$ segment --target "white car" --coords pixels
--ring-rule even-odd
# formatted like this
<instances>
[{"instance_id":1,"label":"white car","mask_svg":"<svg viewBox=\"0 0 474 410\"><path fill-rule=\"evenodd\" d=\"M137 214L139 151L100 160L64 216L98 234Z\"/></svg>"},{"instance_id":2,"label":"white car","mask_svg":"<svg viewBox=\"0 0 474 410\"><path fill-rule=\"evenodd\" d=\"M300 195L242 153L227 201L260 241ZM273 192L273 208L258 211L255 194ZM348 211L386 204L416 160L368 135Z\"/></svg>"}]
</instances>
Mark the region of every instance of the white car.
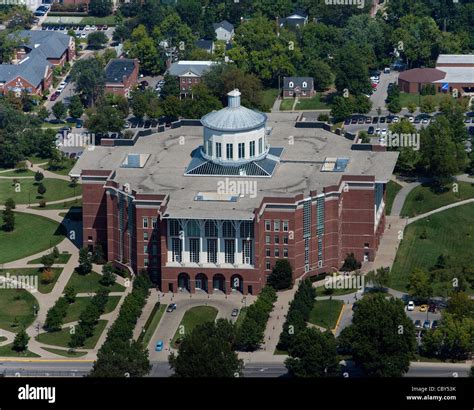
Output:
<instances>
[{"instance_id":1,"label":"white car","mask_svg":"<svg viewBox=\"0 0 474 410\"><path fill-rule=\"evenodd\" d=\"M66 87L64 86L60 86L57 88L57 92L61 93L64 89Z\"/></svg>"},{"instance_id":2,"label":"white car","mask_svg":"<svg viewBox=\"0 0 474 410\"><path fill-rule=\"evenodd\" d=\"M392 122L394 123L398 123L399 121L399 117L394 117Z\"/></svg>"},{"instance_id":3,"label":"white car","mask_svg":"<svg viewBox=\"0 0 474 410\"><path fill-rule=\"evenodd\" d=\"M411 115L408 119L410 123L413 123L414 121L414 117L412 116Z\"/></svg>"},{"instance_id":4,"label":"white car","mask_svg":"<svg viewBox=\"0 0 474 410\"><path fill-rule=\"evenodd\" d=\"M429 123L429 119L425 118L422 120L422 124L428 124Z\"/></svg>"},{"instance_id":5,"label":"white car","mask_svg":"<svg viewBox=\"0 0 474 410\"><path fill-rule=\"evenodd\" d=\"M85 33L81 33L80 36L81 39L86 39L87 38L87 34Z\"/></svg>"},{"instance_id":6,"label":"white car","mask_svg":"<svg viewBox=\"0 0 474 410\"><path fill-rule=\"evenodd\" d=\"M87 25L86 25L84 29L86 31L87 31L91 30L91 26Z\"/></svg>"},{"instance_id":7,"label":"white car","mask_svg":"<svg viewBox=\"0 0 474 410\"><path fill-rule=\"evenodd\" d=\"M385 129L383 129L380 131L380 135L382 138L386 136L387 136L387 129L383 128Z\"/></svg>"},{"instance_id":8,"label":"white car","mask_svg":"<svg viewBox=\"0 0 474 410\"><path fill-rule=\"evenodd\" d=\"M379 135L381 133L381 129L380 128L376 128L374 133L375 135Z\"/></svg>"},{"instance_id":9,"label":"white car","mask_svg":"<svg viewBox=\"0 0 474 410\"><path fill-rule=\"evenodd\" d=\"M90 28L92 32L93 31L97 30L97 27L94 25L93 24Z\"/></svg>"},{"instance_id":10,"label":"white car","mask_svg":"<svg viewBox=\"0 0 474 410\"><path fill-rule=\"evenodd\" d=\"M409 301L407 305L407 311L414 311L415 307L415 305L413 301Z\"/></svg>"}]
</instances>

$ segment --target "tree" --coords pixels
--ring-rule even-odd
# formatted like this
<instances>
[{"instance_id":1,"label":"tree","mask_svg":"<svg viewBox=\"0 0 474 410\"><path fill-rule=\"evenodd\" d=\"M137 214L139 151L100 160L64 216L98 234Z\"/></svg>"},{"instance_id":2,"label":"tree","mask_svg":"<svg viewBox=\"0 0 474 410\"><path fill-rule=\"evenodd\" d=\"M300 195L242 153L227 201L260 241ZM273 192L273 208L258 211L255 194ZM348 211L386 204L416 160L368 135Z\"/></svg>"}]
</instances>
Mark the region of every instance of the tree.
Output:
<instances>
[{"instance_id":1,"label":"tree","mask_svg":"<svg viewBox=\"0 0 474 410\"><path fill-rule=\"evenodd\" d=\"M287 289L291 287L292 283L292 269L290 264L287 259L280 259L276 261L276 262L271 274L269 275L268 282L274 289L278 290Z\"/></svg>"},{"instance_id":2,"label":"tree","mask_svg":"<svg viewBox=\"0 0 474 410\"><path fill-rule=\"evenodd\" d=\"M393 99L388 103L387 107L390 112L394 114L398 113L400 112L402 108L400 102L398 98L394 99Z\"/></svg>"},{"instance_id":3,"label":"tree","mask_svg":"<svg viewBox=\"0 0 474 410\"><path fill-rule=\"evenodd\" d=\"M69 113L72 118L80 118L83 114L84 110L82 102L79 96L75 95L71 97L69 107Z\"/></svg>"},{"instance_id":4,"label":"tree","mask_svg":"<svg viewBox=\"0 0 474 410\"><path fill-rule=\"evenodd\" d=\"M288 351L290 357L284 361L290 376L301 377L333 377L338 375L339 371L339 367L337 353L337 345L334 336L331 332L322 333L318 329L312 328L307 328L296 336Z\"/></svg>"},{"instance_id":5,"label":"tree","mask_svg":"<svg viewBox=\"0 0 474 410\"><path fill-rule=\"evenodd\" d=\"M42 255L40 261L40 263L45 267L43 268L47 269L51 268L54 263L55 259L53 254L51 253L47 253L49 254Z\"/></svg>"},{"instance_id":6,"label":"tree","mask_svg":"<svg viewBox=\"0 0 474 410\"><path fill-rule=\"evenodd\" d=\"M110 132L119 132L122 130L124 122L120 112L116 108L106 105L96 109L92 109L87 112L88 117L85 124L89 131L98 134L104 134Z\"/></svg>"},{"instance_id":7,"label":"tree","mask_svg":"<svg viewBox=\"0 0 474 410\"><path fill-rule=\"evenodd\" d=\"M468 295L464 292L454 292L448 301L446 312L453 315L454 318L458 318L469 317L474 318L474 300L470 299Z\"/></svg>"},{"instance_id":8,"label":"tree","mask_svg":"<svg viewBox=\"0 0 474 410\"><path fill-rule=\"evenodd\" d=\"M65 118L67 113L67 110L63 102L61 101L59 101L55 103L52 108L53 115L59 120Z\"/></svg>"},{"instance_id":9,"label":"tree","mask_svg":"<svg viewBox=\"0 0 474 410\"><path fill-rule=\"evenodd\" d=\"M34 178L36 182L40 182L44 179L44 175L40 171L36 171Z\"/></svg>"},{"instance_id":10,"label":"tree","mask_svg":"<svg viewBox=\"0 0 474 410\"><path fill-rule=\"evenodd\" d=\"M432 295L433 291L430 279L428 274L424 271L420 269L416 268L412 272L409 277L409 282L408 287L410 296L423 301L427 301Z\"/></svg>"},{"instance_id":11,"label":"tree","mask_svg":"<svg viewBox=\"0 0 474 410\"><path fill-rule=\"evenodd\" d=\"M71 71L71 78L75 83L75 91L81 95L87 106L93 105L98 98L103 94L105 83L105 74L100 60L96 58L89 58L84 60L80 60L75 63Z\"/></svg>"},{"instance_id":12,"label":"tree","mask_svg":"<svg viewBox=\"0 0 474 410\"><path fill-rule=\"evenodd\" d=\"M2 213L3 223L3 230L7 232L12 232L15 228L15 215L11 207L5 206L5 208Z\"/></svg>"},{"instance_id":13,"label":"tree","mask_svg":"<svg viewBox=\"0 0 474 410\"><path fill-rule=\"evenodd\" d=\"M239 359L237 354L233 349L233 343L235 339L235 329L233 325L224 319L219 319L215 322L209 322L199 325L190 333L186 335L180 344L178 350L178 354L171 353L169 360L170 366L178 377L234 377L242 374L243 361Z\"/></svg>"},{"instance_id":14,"label":"tree","mask_svg":"<svg viewBox=\"0 0 474 410\"><path fill-rule=\"evenodd\" d=\"M49 284L53 282L55 276L51 268L44 268L41 274L41 282L45 284Z\"/></svg>"},{"instance_id":15,"label":"tree","mask_svg":"<svg viewBox=\"0 0 474 410\"><path fill-rule=\"evenodd\" d=\"M436 103L434 98L430 96L427 96L423 98L420 105L420 110L424 113L430 113L436 110Z\"/></svg>"},{"instance_id":16,"label":"tree","mask_svg":"<svg viewBox=\"0 0 474 410\"><path fill-rule=\"evenodd\" d=\"M99 49L104 48L104 45L108 42L108 38L107 37L104 33L100 31L90 33L87 37L87 40L88 48L93 49Z\"/></svg>"},{"instance_id":17,"label":"tree","mask_svg":"<svg viewBox=\"0 0 474 410\"><path fill-rule=\"evenodd\" d=\"M113 266L110 262L105 264L104 263L102 270L102 276L100 280L100 283L105 286L112 286L116 281L116 275L115 275Z\"/></svg>"},{"instance_id":18,"label":"tree","mask_svg":"<svg viewBox=\"0 0 474 410\"><path fill-rule=\"evenodd\" d=\"M354 109L354 101L352 98L348 98L337 96L333 99L331 106L331 115L336 123L343 120L348 117L353 113Z\"/></svg>"},{"instance_id":19,"label":"tree","mask_svg":"<svg viewBox=\"0 0 474 410\"><path fill-rule=\"evenodd\" d=\"M80 252L79 253L79 263L78 272L83 275L86 275L92 271L92 264L90 259L89 252L87 248L81 248Z\"/></svg>"},{"instance_id":20,"label":"tree","mask_svg":"<svg viewBox=\"0 0 474 410\"><path fill-rule=\"evenodd\" d=\"M23 352L27 350L28 345L30 337L29 337L24 328L21 328L20 330L15 337L14 341L13 342L13 350L17 351L18 352Z\"/></svg>"},{"instance_id":21,"label":"tree","mask_svg":"<svg viewBox=\"0 0 474 410\"><path fill-rule=\"evenodd\" d=\"M388 267L382 267L380 268L379 268L375 271L370 271L367 275L367 280L373 284L375 288L382 289L387 288L390 282L390 268Z\"/></svg>"},{"instance_id":22,"label":"tree","mask_svg":"<svg viewBox=\"0 0 474 410\"><path fill-rule=\"evenodd\" d=\"M399 377L408 371L410 360L416 349L415 329L413 323L405 314L403 301L393 298L387 299L381 294L371 294L363 297L357 304L358 308L354 312L352 324L342 331L338 341L340 348L350 353L358 366L370 377Z\"/></svg>"},{"instance_id":23,"label":"tree","mask_svg":"<svg viewBox=\"0 0 474 410\"><path fill-rule=\"evenodd\" d=\"M343 265L341 269L344 271L354 271L361 268L361 262L357 261L354 254L354 253L351 252L350 254L347 254Z\"/></svg>"},{"instance_id":24,"label":"tree","mask_svg":"<svg viewBox=\"0 0 474 410\"><path fill-rule=\"evenodd\" d=\"M47 190L45 186L40 182L38 186L37 191L40 196L44 196L44 194L45 194Z\"/></svg>"},{"instance_id":25,"label":"tree","mask_svg":"<svg viewBox=\"0 0 474 410\"><path fill-rule=\"evenodd\" d=\"M66 286L64 290L64 297L69 304L71 304L75 302L76 298L76 289L71 285L67 286Z\"/></svg>"},{"instance_id":26,"label":"tree","mask_svg":"<svg viewBox=\"0 0 474 410\"><path fill-rule=\"evenodd\" d=\"M353 42L349 42L337 52L334 61L335 83L337 89L341 94L346 90L351 94L356 96L360 94L368 94L371 90L367 61L364 55L361 51L360 45Z\"/></svg>"},{"instance_id":27,"label":"tree","mask_svg":"<svg viewBox=\"0 0 474 410\"><path fill-rule=\"evenodd\" d=\"M144 25L139 25L133 30L130 38L124 42L124 49L130 58L136 58L140 60L141 71L147 74L158 75L164 67L164 62L159 53L158 48L153 40L149 35Z\"/></svg>"},{"instance_id":28,"label":"tree","mask_svg":"<svg viewBox=\"0 0 474 410\"><path fill-rule=\"evenodd\" d=\"M112 12L112 1L110 0L90 0L89 4L88 9L91 15L99 17L104 17L110 15Z\"/></svg>"},{"instance_id":29,"label":"tree","mask_svg":"<svg viewBox=\"0 0 474 410\"><path fill-rule=\"evenodd\" d=\"M331 68L327 63L321 60L317 59L309 59L303 64L306 74L314 79L314 85L315 89L320 90L324 90L329 87L332 83L334 78Z\"/></svg>"},{"instance_id":30,"label":"tree","mask_svg":"<svg viewBox=\"0 0 474 410\"><path fill-rule=\"evenodd\" d=\"M416 111L417 107L416 103L412 102L411 102L409 103L408 103L407 107L409 112L413 114Z\"/></svg>"},{"instance_id":31,"label":"tree","mask_svg":"<svg viewBox=\"0 0 474 410\"><path fill-rule=\"evenodd\" d=\"M11 198L7 198L7 200L5 202L5 208L15 209L16 207L15 201L10 197Z\"/></svg>"}]
</instances>

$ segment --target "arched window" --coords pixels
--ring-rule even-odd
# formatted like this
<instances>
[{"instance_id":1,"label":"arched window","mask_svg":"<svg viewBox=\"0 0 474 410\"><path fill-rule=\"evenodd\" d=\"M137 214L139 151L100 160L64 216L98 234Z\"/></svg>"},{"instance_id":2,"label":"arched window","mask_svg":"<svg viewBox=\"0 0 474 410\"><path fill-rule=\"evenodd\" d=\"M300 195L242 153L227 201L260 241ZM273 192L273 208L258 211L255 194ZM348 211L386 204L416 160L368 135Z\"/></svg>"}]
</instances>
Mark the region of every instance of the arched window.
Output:
<instances>
[{"instance_id":1,"label":"arched window","mask_svg":"<svg viewBox=\"0 0 474 410\"><path fill-rule=\"evenodd\" d=\"M289 88L293 88L294 86L294 82L290 81L289 84Z\"/></svg>"},{"instance_id":2,"label":"arched window","mask_svg":"<svg viewBox=\"0 0 474 410\"><path fill-rule=\"evenodd\" d=\"M307 82L304 81L302 84L303 89L304 88L307 88Z\"/></svg>"}]
</instances>

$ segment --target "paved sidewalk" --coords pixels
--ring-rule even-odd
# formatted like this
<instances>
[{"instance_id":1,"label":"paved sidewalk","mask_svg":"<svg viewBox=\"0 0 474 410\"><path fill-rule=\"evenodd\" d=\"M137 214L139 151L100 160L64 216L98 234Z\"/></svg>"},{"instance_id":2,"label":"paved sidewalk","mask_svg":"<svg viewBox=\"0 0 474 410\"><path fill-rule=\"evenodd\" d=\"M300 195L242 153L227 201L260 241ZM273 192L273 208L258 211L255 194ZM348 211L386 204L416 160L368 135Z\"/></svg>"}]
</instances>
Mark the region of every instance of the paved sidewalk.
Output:
<instances>
[{"instance_id":1,"label":"paved sidewalk","mask_svg":"<svg viewBox=\"0 0 474 410\"><path fill-rule=\"evenodd\" d=\"M472 203L474 203L474 198L469 198L471 199L468 199L450 204L436 209L420 215L410 218L409 218L407 223L410 224L421 219L423 219L429 216L449 209L467 204Z\"/></svg>"}]
</instances>

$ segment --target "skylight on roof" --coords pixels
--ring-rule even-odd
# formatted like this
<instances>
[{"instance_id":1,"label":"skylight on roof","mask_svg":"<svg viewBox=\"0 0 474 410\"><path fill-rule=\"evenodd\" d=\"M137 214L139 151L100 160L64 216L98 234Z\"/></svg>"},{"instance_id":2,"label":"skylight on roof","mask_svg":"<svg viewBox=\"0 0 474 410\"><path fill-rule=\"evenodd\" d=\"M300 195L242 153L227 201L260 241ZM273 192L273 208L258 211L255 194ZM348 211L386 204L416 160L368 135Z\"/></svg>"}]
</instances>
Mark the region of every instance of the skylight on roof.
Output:
<instances>
[{"instance_id":1,"label":"skylight on roof","mask_svg":"<svg viewBox=\"0 0 474 410\"><path fill-rule=\"evenodd\" d=\"M126 157L122 163L121 167L124 168L143 168L145 165L147 161L150 156L150 154L141 154L129 153Z\"/></svg>"},{"instance_id":2,"label":"skylight on roof","mask_svg":"<svg viewBox=\"0 0 474 410\"><path fill-rule=\"evenodd\" d=\"M329 158L326 158L323 165L322 166L321 171L324 172L344 172L348 164L349 160L348 158L327 157Z\"/></svg>"}]
</instances>

